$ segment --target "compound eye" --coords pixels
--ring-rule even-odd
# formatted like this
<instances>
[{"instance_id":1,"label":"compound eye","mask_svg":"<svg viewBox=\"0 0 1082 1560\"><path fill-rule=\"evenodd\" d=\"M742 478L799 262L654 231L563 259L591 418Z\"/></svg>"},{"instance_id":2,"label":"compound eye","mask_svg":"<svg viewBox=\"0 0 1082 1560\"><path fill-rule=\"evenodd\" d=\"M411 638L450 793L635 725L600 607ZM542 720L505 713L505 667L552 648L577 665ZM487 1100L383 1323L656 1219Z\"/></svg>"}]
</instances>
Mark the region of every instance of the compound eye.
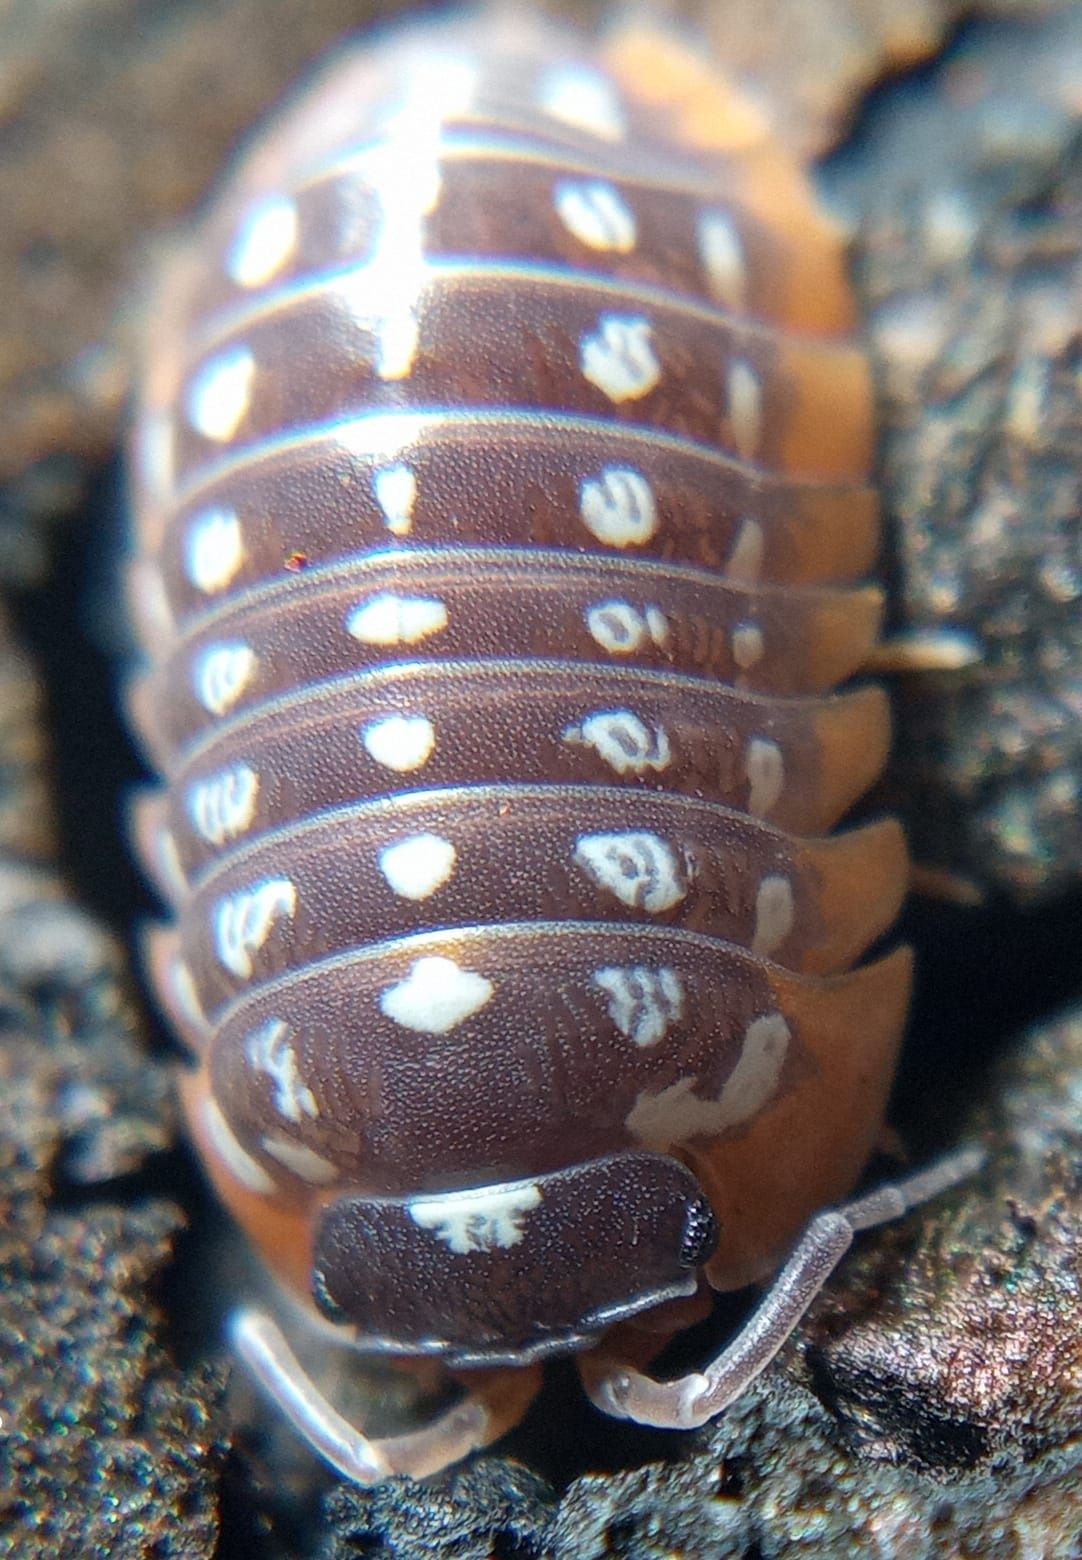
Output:
<instances>
[{"instance_id":1,"label":"compound eye","mask_svg":"<svg viewBox=\"0 0 1082 1560\"><path fill-rule=\"evenodd\" d=\"M691 1268L700 1266L712 1255L718 1244L719 1234L718 1222L706 1197L699 1195L690 1199L685 1210L683 1239L680 1254L680 1261L683 1266Z\"/></svg>"},{"instance_id":2,"label":"compound eye","mask_svg":"<svg viewBox=\"0 0 1082 1560\"><path fill-rule=\"evenodd\" d=\"M696 1269L717 1243L717 1225L709 1205L692 1173L676 1159L656 1153L626 1151L522 1180L472 1186L410 1197L344 1196L328 1207L315 1234L312 1293L329 1319L356 1328L360 1345L404 1354L433 1353L459 1364L521 1363L583 1347L617 1321L697 1289Z\"/></svg>"}]
</instances>

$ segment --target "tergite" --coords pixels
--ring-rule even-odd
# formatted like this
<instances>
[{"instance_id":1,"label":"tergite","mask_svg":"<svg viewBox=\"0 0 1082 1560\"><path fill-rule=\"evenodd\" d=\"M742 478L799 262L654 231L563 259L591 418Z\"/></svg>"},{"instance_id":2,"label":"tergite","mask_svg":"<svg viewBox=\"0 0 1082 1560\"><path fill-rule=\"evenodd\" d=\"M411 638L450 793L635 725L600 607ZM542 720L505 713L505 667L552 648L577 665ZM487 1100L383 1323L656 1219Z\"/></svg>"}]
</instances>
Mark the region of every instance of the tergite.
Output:
<instances>
[{"instance_id":1,"label":"tergite","mask_svg":"<svg viewBox=\"0 0 1082 1560\"><path fill-rule=\"evenodd\" d=\"M153 984L195 1061L182 1086L190 1130L219 1192L309 1320L348 1348L441 1358L467 1389L452 1409L412 1435L374 1440L344 1420L301 1369L276 1322L245 1309L232 1327L239 1352L313 1445L353 1479L427 1473L496 1438L523 1413L547 1357L576 1351L589 1394L604 1411L656 1424L703 1424L768 1363L854 1235L964 1175L970 1153L826 1214L857 1182L880 1129L911 986L908 950L859 962L895 921L908 881L904 838L891 818L831 833L882 770L890 737L882 688L848 683L871 652L879 627L873 401L839 234L817 209L806 174L719 71L668 34L631 22L592 42L532 20L483 17L403 29L346 50L246 155L168 274L154 309L134 447L136 546L129 588L146 660L130 691L133 720L164 780L135 810L140 853L175 915L149 939ZM711 1292L763 1280L782 1272L743 1332L703 1372L661 1383L643 1372L667 1336L704 1312Z\"/></svg>"}]
</instances>

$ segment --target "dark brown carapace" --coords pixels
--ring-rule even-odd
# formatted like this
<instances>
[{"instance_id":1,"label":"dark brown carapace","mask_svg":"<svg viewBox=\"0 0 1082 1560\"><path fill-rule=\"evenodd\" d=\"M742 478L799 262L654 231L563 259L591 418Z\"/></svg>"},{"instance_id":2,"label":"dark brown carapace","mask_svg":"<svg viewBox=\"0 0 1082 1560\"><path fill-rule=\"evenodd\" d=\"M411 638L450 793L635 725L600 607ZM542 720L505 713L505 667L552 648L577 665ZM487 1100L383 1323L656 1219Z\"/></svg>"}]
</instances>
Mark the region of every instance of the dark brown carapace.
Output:
<instances>
[{"instance_id":1,"label":"dark brown carapace","mask_svg":"<svg viewBox=\"0 0 1082 1560\"><path fill-rule=\"evenodd\" d=\"M817 209L804 174L722 79L669 37L630 26L597 45L521 21L427 26L340 59L247 156L168 281L155 316L136 445L137 545L131 591L149 664L133 690L134 720L166 782L138 810L140 848L177 917L151 941L159 997L199 1061L183 1088L191 1129L216 1186L283 1282L352 1347L443 1358L473 1391L432 1427L394 1442L370 1442L320 1398L267 1318L245 1311L236 1326L240 1351L316 1446L355 1478L428 1470L497 1435L523 1408L545 1356L576 1350L600 1406L655 1422L700 1423L766 1362L814 1290L800 1272L900 1202L871 1199L816 1220L769 1302L789 1319L733 1346L707 1373L660 1385L637 1370L710 1293L764 1278L783 1261L812 1214L853 1187L880 1127L911 984L907 950L853 967L896 918L908 875L901 831L890 819L830 833L881 771L889 745L886 698L876 685L834 691L858 671L876 640L882 598L865 580L877 554L872 399L839 237Z\"/></svg>"}]
</instances>

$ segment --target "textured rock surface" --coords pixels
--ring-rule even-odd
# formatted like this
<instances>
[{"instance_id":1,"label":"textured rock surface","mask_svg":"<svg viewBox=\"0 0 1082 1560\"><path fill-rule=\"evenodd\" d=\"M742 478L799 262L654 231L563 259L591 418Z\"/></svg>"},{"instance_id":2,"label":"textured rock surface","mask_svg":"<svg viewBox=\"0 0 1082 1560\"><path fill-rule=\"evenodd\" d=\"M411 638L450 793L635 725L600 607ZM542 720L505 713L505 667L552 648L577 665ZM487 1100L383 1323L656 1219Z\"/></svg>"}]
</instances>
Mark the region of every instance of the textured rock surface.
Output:
<instances>
[{"instance_id":1,"label":"textured rock surface","mask_svg":"<svg viewBox=\"0 0 1082 1560\"><path fill-rule=\"evenodd\" d=\"M918 859L950 867L1021 901L1036 900L1082 883L1082 395L1077 372L1082 301L1082 10L1076 4L1041 26L989 25L974 29L941 67L923 81L883 95L824 182L857 228L856 259L881 384L884 489L895 549L899 625L961 629L974 638L984 662L963 675L911 678L902 687L895 787Z\"/></svg>"},{"instance_id":2,"label":"textured rock surface","mask_svg":"<svg viewBox=\"0 0 1082 1560\"><path fill-rule=\"evenodd\" d=\"M200 1556L212 1554L217 1526L212 1474L220 1455L211 1414L221 1391L216 1371L203 1367L186 1380L169 1362L164 1349L165 1318L153 1294L172 1258L173 1237L184 1221L176 1204L148 1194L146 1162L172 1141L173 1121L165 1068L149 1063L137 1040L135 1007L123 995L123 963L118 948L66 896L48 861L51 830L41 788L38 692L26 662L13 650L5 622L0 641L0 1161L0 1556Z\"/></svg>"}]
</instances>

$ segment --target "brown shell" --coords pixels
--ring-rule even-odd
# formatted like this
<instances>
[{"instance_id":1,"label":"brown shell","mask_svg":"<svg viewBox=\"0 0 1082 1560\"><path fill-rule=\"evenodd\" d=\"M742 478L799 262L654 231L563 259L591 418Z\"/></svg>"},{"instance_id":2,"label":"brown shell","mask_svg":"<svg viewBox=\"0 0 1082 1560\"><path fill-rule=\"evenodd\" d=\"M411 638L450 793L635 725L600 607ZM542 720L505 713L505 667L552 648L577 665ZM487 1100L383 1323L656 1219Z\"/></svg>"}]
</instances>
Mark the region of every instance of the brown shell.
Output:
<instances>
[{"instance_id":1,"label":"brown shell","mask_svg":"<svg viewBox=\"0 0 1082 1560\"><path fill-rule=\"evenodd\" d=\"M805 177L726 82L676 46L659 51L631 27L592 51L571 35L521 24L477 37L437 24L343 56L239 166L162 292L137 432L132 602L148 657L130 692L133 717L165 785L138 804L138 845L177 919L149 939L154 982L200 1065L185 1087L193 1129L218 1186L282 1276L382 1347L434 1347L407 1301L411 1281L430 1291L438 1245L467 1257L455 1357L500 1357L477 1306L564 1241L582 1295L562 1291L550 1336L577 1347L624 1293L626 1312L688 1290L675 1233L704 1188L721 1232L706 1275L720 1289L769 1272L813 1209L845 1193L859 1173L881 1119L909 994L908 953L853 967L894 920L907 882L904 844L893 820L830 834L881 771L890 737L882 690L850 680L876 640L882 600L865 579L877 551L872 398L838 236L816 209ZM351 1308L341 1295L382 1252L388 1295ZM461 1197L495 1188L505 1200L458 1225ZM503 1340L507 1357L530 1357L522 1312ZM638 1186L642 1228L620 1230Z\"/></svg>"}]
</instances>

